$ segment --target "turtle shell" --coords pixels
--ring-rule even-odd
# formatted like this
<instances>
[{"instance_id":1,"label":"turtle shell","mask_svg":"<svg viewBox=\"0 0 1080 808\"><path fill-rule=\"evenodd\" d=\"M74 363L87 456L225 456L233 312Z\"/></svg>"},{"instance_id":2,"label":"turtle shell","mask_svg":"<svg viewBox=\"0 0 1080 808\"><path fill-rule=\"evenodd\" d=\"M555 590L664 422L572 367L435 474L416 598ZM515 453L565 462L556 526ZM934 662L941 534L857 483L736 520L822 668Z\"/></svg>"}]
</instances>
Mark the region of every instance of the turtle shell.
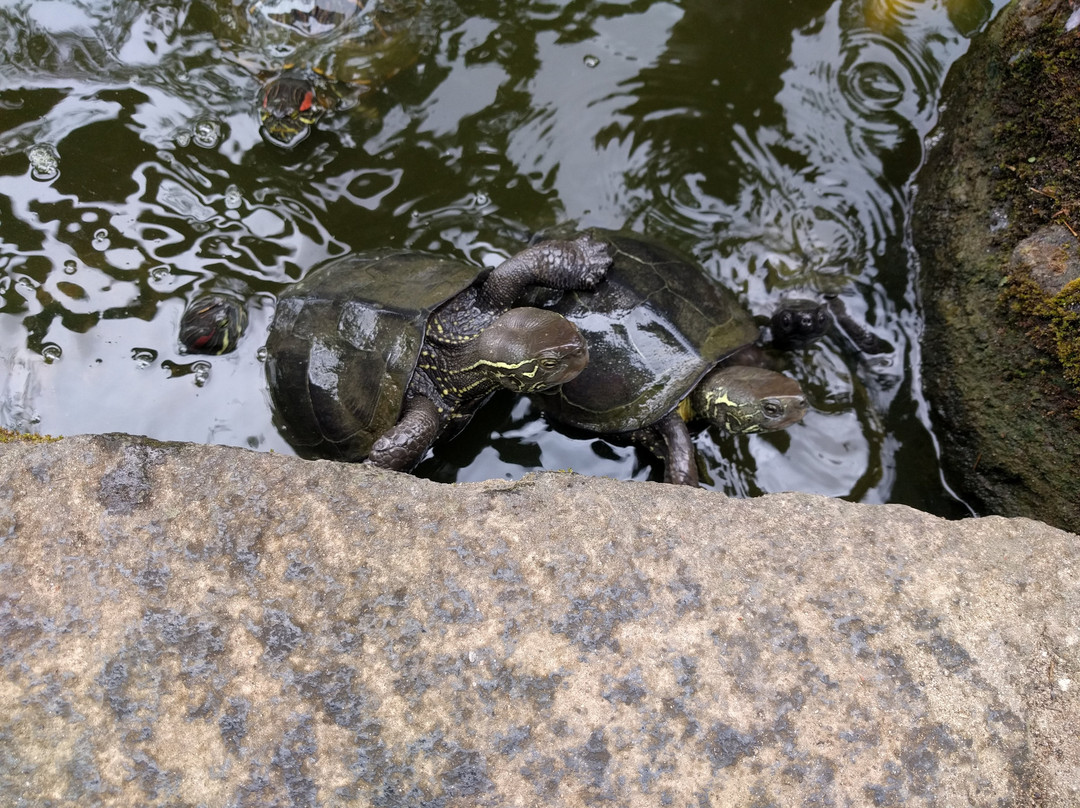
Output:
<instances>
[{"instance_id":1,"label":"turtle shell","mask_svg":"<svg viewBox=\"0 0 1080 808\"><path fill-rule=\"evenodd\" d=\"M552 307L580 328L591 352L588 366L575 379L535 398L552 419L572 427L598 433L626 432L650 426L672 410L713 366L756 339L760 330L732 292L709 276L699 263L672 248L636 234L590 230L595 237L608 243L614 259L604 282L594 291L567 292Z\"/></svg>"},{"instance_id":2,"label":"turtle shell","mask_svg":"<svg viewBox=\"0 0 1080 808\"><path fill-rule=\"evenodd\" d=\"M442 304L485 276L486 272L467 264L423 253L382 251L342 256L320 266L280 295L266 344L268 382L273 405L290 443L304 456L360 460L366 456L376 438L396 423L423 343L430 314Z\"/></svg>"}]
</instances>

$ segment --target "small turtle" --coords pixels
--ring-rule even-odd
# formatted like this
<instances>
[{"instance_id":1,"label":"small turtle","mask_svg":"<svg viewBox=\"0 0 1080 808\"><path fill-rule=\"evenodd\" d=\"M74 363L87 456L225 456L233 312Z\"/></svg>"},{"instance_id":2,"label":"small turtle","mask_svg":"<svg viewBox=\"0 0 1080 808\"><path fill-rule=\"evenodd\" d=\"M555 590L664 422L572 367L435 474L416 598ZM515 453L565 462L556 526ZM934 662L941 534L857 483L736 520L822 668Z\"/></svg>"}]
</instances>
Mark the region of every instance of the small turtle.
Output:
<instances>
[{"instance_id":1,"label":"small turtle","mask_svg":"<svg viewBox=\"0 0 1080 808\"><path fill-rule=\"evenodd\" d=\"M584 235L572 241L548 241L526 249L489 271L429 254L399 250L347 255L325 264L281 294L267 341L267 369L271 398L287 438L301 455L358 461L398 470L412 469L440 433L458 430L493 392L501 387L533 393L570 380L587 365L588 351L580 331L560 315L535 307L513 307L535 285L561 289L592 289L602 280L610 263L605 244Z\"/></svg>"},{"instance_id":2,"label":"small turtle","mask_svg":"<svg viewBox=\"0 0 1080 808\"><path fill-rule=\"evenodd\" d=\"M234 350L247 325L248 316L242 302L231 297L218 294L207 294L194 299L186 308L182 316L179 329L179 340L187 352L215 355L225 354Z\"/></svg>"},{"instance_id":3,"label":"small turtle","mask_svg":"<svg viewBox=\"0 0 1080 808\"><path fill-rule=\"evenodd\" d=\"M235 4L226 0L216 0L222 6L220 39L233 60L257 76L262 84L259 94L258 110L263 136L277 145L291 148L306 138L314 125L328 112L353 105L382 83L414 62L430 34L421 16L425 0L260 0Z\"/></svg>"},{"instance_id":4,"label":"small turtle","mask_svg":"<svg viewBox=\"0 0 1080 808\"><path fill-rule=\"evenodd\" d=\"M666 246L632 233L589 230L586 234L607 246L613 260L605 282L592 291L567 292L551 306L583 331L590 353L589 366L571 382L532 397L553 423L643 446L665 461L665 482L698 485L696 458L686 422L704 419L734 434L783 429L799 421L807 411L807 401L797 381L777 372L748 364L743 350L757 341L759 329L732 292L712 279L698 263Z\"/></svg>"},{"instance_id":5,"label":"small turtle","mask_svg":"<svg viewBox=\"0 0 1080 808\"><path fill-rule=\"evenodd\" d=\"M842 301L834 295L828 295L823 302L809 299L789 298L781 301L770 320L771 342L773 346L784 350L803 347L830 333L842 334L859 353L873 355L893 352L894 348L890 343L872 332L849 315Z\"/></svg>"}]
</instances>

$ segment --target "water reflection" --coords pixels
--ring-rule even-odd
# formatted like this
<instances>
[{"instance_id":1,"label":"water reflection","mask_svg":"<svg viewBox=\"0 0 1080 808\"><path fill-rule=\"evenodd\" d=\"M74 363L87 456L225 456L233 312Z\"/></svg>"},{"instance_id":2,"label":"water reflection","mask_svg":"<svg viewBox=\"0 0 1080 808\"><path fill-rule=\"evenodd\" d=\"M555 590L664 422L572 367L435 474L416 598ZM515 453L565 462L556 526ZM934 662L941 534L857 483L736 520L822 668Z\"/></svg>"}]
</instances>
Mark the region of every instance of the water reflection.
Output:
<instances>
[{"instance_id":1,"label":"water reflection","mask_svg":"<svg viewBox=\"0 0 1080 808\"><path fill-rule=\"evenodd\" d=\"M992 10L984 0L789 0L507 3L485 0L432 3L431 44L359 109L323 121L306 141L288 152L263 141L253 106L259 87L214 3L197 0L144 4L123 0L30 0L0 6L0 364L0 425L59 433L117 430L288 451L269 419L260 351L277 291L321 261L349 250L395 245L434 250L489 265L514 252L535 232L561 222L641 229L691 252L765 321L782 295L840 294L851 314L897 348L886 357L862 357L835 339L781 357L811 396L813 413L787 433L735 439L706 431L696 439L714 486L737 495L796 488L871 501L903 501L946 514L962 513L940 481L918 376L919 315L906 232L911 174L918 165L944 73ZM550 431L528 403L500 397L458 438L437 448L420 472L442 480L513 476L542 466L641 479L657 473L642 456L598 441L575 441ZM245 299L251 321L237 351L196 369L175 340L186 302L212 292Z\"/></svg>"}]
</instances>

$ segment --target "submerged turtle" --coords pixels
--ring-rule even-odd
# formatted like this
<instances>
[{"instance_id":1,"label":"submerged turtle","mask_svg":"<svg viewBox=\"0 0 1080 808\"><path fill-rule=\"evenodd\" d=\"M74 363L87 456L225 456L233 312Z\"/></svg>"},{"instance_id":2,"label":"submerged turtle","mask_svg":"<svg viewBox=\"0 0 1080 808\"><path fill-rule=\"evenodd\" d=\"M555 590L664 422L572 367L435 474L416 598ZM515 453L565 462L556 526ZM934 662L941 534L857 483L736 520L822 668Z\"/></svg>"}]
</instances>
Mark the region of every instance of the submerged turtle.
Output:
<instances>
[{"instance_id":1,"label":"submerged turtle","mask_svg":"<svg viewBox=\"0 0 1080 808\"><path fill-rule=\"evenodd\" d=\"M264 136L278 145L290 147L302 141L325 113L356 104L370 91L416 61L423 45L432 35L421 14L426 0L256 0L252 1L216 0L218 7L224 6L221 22L225 29L219 38L234 60L257 76L262 83L257 107Z\"/></svg>"},{"instance_id":2,"label":"submerged turtle","mask_svg":"<svg viewBox=\"0 0 1080 808\"><path fill-rule=\"evenodd\" d=\"M699 264L668 247L636 234L591 230L587 234L608 246L613 260L605 282L592 291L565 293L552 307L581 329L591 353L588 367L572 381L533 398L554 423L645 446L665 462L665 482L698 485L696 458L686 422L703 419L735 434L783 429L802 419L808 403L797 381L777 372L748 364L741 351L756 342L760 332L752 316L742 308L734 294L711 278Z\"/></svg>"},{"instance_id":3,"label":"submerged turtle","mask_svg":"<svg viewBox=\"0 0 1080 808\"><path fill-rule=\"evenodd\" d=\"M194 299L187 307L182 315L179 330L179 340L188 352L215 355L225 354L234 350L247 325L248 315L242 302L230 296L217 294L207 294Z\"/></svg>"},{"instance_id":4,"label":"submerged turtle","mask_svg":"<svg viewBox=\"0 0 1080 808\"><path fill-rule=\"evenodd\" d=\"M395 251L348 255L326 263L281 295L267 341L267 370L272 400L289 442L303 455L367 462L391 469L410 470L442 432L459 429L494 391L502 387L521 392L537 392L573 379L588 363L588 351L580 331L560 315L537 307L512 307L532 286L588 290L601 281L610 263L605 244L587 235L571 241L548 241L526 249L489 271L424 253Z\"/></svg>"}]
</instances>

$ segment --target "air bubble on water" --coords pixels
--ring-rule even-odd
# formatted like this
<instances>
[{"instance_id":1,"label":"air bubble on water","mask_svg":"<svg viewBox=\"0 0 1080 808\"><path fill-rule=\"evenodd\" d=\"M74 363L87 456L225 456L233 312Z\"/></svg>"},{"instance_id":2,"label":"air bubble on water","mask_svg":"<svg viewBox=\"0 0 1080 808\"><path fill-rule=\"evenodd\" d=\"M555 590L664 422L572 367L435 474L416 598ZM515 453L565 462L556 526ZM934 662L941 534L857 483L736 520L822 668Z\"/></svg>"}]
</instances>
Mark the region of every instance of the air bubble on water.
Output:
<instances>
[{"instance_id":1,"label":"air bubble on water","mask_svg":"<svg viewBox=\"0 0 1080 808\"><path fill-rule=\"evenodd\" d=\"M585 56L583 61L586 67L591 68L597 67L600 63L600 59L596 56L591 54Z\"/></svg>"},{"instance_id":2,"label":"air bubble on water","mask_svg":"<svg viewBox=\"0 0 1080 808\"><path fill-rule=\"evenodd\" d=\"M181 148L184 148L191 144L192 137L191 132L184 130L180 130L175 134L174 139L177 146Z\"/></svg>"},{"instance_id":3,"label":"air bubble on water","mask_svg":"<svg viewBox=\"0 0 1080 808\"><path fill-rule=\"evenodd\" d=\"M76 273L77 269L77 264L75 260L69 259L64 261L63 268L64 273L70 275Z\"/></svg>"},{"instance_id":4,"label":"air bubble on water","mask_svg":"<svg viewBox=\"0 0 1080 808\"><path fill-rule=\"evenodd\" d=\"M108 237L108 231L103 228L95 231L92 241L92 247L99 251L104 251L108 249L111 243Z\"/></svg>"},{"instance_id":5,"label":"air bubble on water","mask_svg":"<svg viewBox=\"0 0 1080 808\"><path fill-rule=\"evenodd\" d=\"M871 356L866 360L869 367L875 371L885 371L893 367L895 363L893 354Z\"/></svg>"},{"instance_id":6,"label":"air bubble on water","mask_svg":"<svg viewBox=\"0 0 1080 808\"><path fill-rule=\"evenodd\" d=\"M211 120L202 120L195 123L193 130L192 137L195 144L204 148L214 148L219 144L222 134L222 127L218 122Z\"/></svg>"},{"instance_id":7,"label":"air bubble on water","mask_svg":"<svg viewBox=\"0 0 1080 808\"><path fill-rule=\"evenodd\" d=\"M30 163L31 177L39 181L51 181L58 176L59 155L54 146L47 143L40 143L33 146L27 151L27 156Z\"/></svg>"},{"instance_id":8,"label":"air bubble on water","mask_svg":"<svg viewBox=\"0 0 1080 808\"><path fill-rule=\"evenodd\" d=\"M263 344L256 352L256 357L257 361L261 362L265 362L267 358L268 354L267 348Z\"/></svg>"},{"instance_id":9,"label":"air bubble on water","mask_svg":"<svg viewBox=\"0 0 1080 808\"><path fill-rule=\"evenodd\" d=\"M154 267L150 271L150 280L155 283L159 283L169 278L171 271L170 267L166 265L159 265Z\"/></svg>"},{"instance_id":10,"label":"air bubble on water","mask_svg":"<svg viewBox=\"0 0 1080 808\"><path fill-rule=\"evenodd\" d=\"M144 369L149 367L157 360L157 353L155 350L146 348L132 348L132 358L139 369Z\"/></svg>"},{"instance_id":11,"label":"air bubble on water","mask_svg":"<svg viewBox=\"0 0 1080 808\"><path fill-rule=\"evenodd\" d=\"M201 361L191 364L191 369L193 373L195 386L204 387L210 378L211 366L210 362Z\"/></svg>"},{"instance_id":12,"label":"air bubble on water","mask_svg":"<svg viewBox=\"0 0 1080 808\"><path fill-rule=\"evenodd\" d=\"M41 349L41 354L46 364L51 364L61 358L62 354L62 350L59 345L52 343L44 343Z\"/></svg>"},{"instance_id":13,"label":"air bubble on water","mask_svg":"<svg viewBox=\"0 0 1080 808\"><path fill-rule=\"evenodd\" d=\"M240 189L235 184L231 184L226 189L224 195L224 201L226 208L233 210L237 209L241 206L243 199Z\"/></svg>"},{"instance_id":14,"label":"air bubble on water","mask_svg":"<svg viewBox=\"0 0 1080 808\"><path fill-rule=\"evenodd\" d=\"M490 197L486 193L482 192L476 192L475 199L476 205L482 207L487 205L490 201Z\"/></svg>"}]
</instances>

